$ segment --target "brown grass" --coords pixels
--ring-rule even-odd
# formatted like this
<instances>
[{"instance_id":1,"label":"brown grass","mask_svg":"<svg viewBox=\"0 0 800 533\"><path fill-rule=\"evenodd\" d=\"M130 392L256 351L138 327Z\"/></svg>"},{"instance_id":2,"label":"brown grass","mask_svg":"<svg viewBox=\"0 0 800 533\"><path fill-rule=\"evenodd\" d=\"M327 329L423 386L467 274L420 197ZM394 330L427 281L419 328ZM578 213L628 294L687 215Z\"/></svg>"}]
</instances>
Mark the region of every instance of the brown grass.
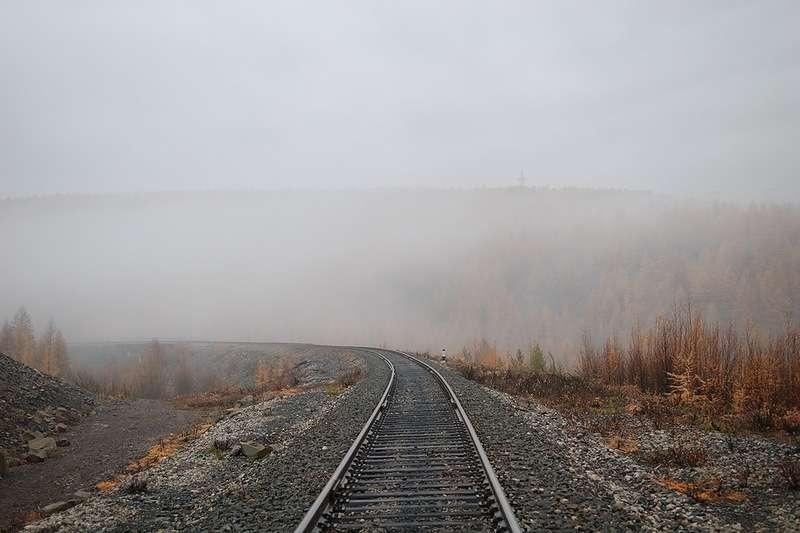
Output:
<instances>
[{"instance_id":1,"label":"brown grass","mask_svg":"<svg viewBox=\"0 0 800 533\"><path fill-rule=\"evenodd\" d=\"M688 467L696 467L704 465L708 460L708 455L705 449L697 447L679 445L664 449L649 451L643 455L644 460L649 463L655 465L671 466L683 468Z\"/></svg>"},{"instance_id":2,"label":"brown grass","mask_svg":"<svg viewBox=\"0 0 800 533\"><path fill-rule=\"evenodd\" d=\"M210 429L214 425L208 421L197 425L184 432L176 435L171 434L164 438L160 439L158 443L150 448L144 456L128 465L125 470L125 474L118 475L114 478L97 483L96 488L102 491L110 490L118 486L120 483L131 475L145 471L155 466L173 455L181 448L189 442L198 438Z\"/></svg>"},{"instance_id":3,"label":"brown grass","mask_svg":"<svg viewBox=\"0 0 800 533\"><path fill-rule=\"evenodd\" d=\"M767 340L762 339L751 327L741 333L730 327L726 329L708 323L688 306L675 309L671 317L659 319L650 329L633 328L626 347L613 338L597 349L586 336L580 356L580 372L584 378L597 385L633 385L642 391L670 397L674 403L692 410L726 414L739 417L748 425L760 431L778 427L784 414L800 407L800 330L787 327L783 334Z\"/></svg>"},{"instance_id":4,"label":"brown grass","mask_svg":"<svg viewBox=\"0 0 800 533\"><path fill-rule=\"evenodd\" d=\"M660 485L664 488L686 494L695 500L701 503L713 503L723 501L734 503L740 503L746 500L746 496L742 492L730 489L724 489L722 481L718 478L711 478L695 483L680 481L668 478L664 478L656 481Z\"/></svg>"}]
</instances>

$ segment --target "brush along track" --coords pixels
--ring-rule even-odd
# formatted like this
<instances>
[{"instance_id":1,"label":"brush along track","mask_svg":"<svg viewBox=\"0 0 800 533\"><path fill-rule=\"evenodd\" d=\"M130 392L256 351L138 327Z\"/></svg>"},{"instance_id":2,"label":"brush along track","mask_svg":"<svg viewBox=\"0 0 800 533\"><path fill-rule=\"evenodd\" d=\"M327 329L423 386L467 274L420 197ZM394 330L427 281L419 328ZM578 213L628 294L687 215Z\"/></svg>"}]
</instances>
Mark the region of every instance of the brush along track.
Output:
<instances>
[{"instance_id":1,"label":"brush along track","mask_svg":"<svg viewBox=\"0 0 800 533\"><path fill-rule=\"evenodd\" d=\"M359 530L410 530L519 532L519 525L470 422L453 391L437 371L422 361L401 352L369 350L384 359L391 369L391 378L377 407L335 472L298 527L295 533Z\"/></svg>"}]
</instances>

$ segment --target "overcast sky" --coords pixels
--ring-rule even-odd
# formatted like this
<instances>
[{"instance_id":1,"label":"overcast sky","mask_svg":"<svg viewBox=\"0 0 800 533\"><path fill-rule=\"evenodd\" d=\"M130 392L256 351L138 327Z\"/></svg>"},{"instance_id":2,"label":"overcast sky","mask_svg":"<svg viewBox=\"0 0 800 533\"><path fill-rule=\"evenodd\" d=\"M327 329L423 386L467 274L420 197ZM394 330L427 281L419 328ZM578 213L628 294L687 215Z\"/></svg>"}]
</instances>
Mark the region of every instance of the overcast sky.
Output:
<instances>
[{"instance_id":1,"label":"overcast sky","mask_svg":"<svg viewBox=\"0 0 800 533\"><path fill-rule=\"evenodd\" d=\"M404 186L461 187L509 185L523 168L531 185L613 187L644 189L677 194L800 201L800 1L465 2L361 1L148 2L0 0L0 196L63 192L106 192L175 189Z\"/></svg>"}]
</instances>

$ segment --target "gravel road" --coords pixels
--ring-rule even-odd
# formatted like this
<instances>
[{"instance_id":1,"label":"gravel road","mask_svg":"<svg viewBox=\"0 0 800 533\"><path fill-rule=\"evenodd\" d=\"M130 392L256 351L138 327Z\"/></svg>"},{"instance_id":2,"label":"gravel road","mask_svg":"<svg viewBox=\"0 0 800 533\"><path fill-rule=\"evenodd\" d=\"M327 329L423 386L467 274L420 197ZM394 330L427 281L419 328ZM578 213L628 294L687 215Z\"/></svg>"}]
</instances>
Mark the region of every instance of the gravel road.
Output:
<instances>
[{"instance_id":1,"label":"gravel road","mask_svg":"<svg viewBox=\"0 0 800 533\"><path fill-rule=\"evenodd\" d=\"M372 356L359 356L366 366L368 377L339 395L330 395L322 390L314 390L253 405L219 422L203 436L187 445L174 456L148 471L147 493L127 495L116 489L94 497L76 507L29 526L30 531L171 531L180 530L203 531L291 531L300 520L338 464L377 402L388 380L388 369L384 363ZM216 439L227 439L233 442L252 440L271 445L276 450L261 460L253 460L223 452L219 458L210 451ZM332 356L341 351L332 348L327 353Z\"/></svg>"}]
</instances>

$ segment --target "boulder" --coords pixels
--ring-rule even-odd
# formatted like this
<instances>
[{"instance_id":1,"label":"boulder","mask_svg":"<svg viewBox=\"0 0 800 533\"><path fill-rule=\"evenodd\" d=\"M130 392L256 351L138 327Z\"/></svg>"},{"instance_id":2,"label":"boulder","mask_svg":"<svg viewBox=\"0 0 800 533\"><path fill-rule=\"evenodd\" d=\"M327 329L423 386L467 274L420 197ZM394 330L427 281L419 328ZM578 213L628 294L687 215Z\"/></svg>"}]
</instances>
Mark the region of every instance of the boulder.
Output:
<instances>
[{"instance_id":1,"label":"boulder","mask_svg":"<svg viewBox=\"0 0 800 533\"><path fill-rule=\"evenodd\" d=\"M238 444L231 446L230 452L230 456L237 456L242 455L242 446Z\"/></svg>"},{"instance_id":2,"label":"boulder","mask_svg":"<svg viewBox=\"0 0 800 533\"><path fill-rule=\"evenodd\" d=\"M214 446L217 450L224 451L229 449L231 444L228 437L216 437L214 440Z\"/></svg>"},{"instance_id":3,"label":"boulder","mask_svg":"<svg viewBox=\"0 0 800 533\"><path fill-rule=\"evenodd\" d=\"M253 441L240 442L243 454L247 457L254 459L260 459L264 457L273 451L270 446L261 444Z\"/></svg>"},{"instance_id":4,"label":"boulder","mask_svg":"<svg viewBox=\"0 0 800 533\"><path fill-rule=\"evenodd\" d=\"M71 443L70 443L69 439L65 438L61 437L63 438L59 438L56 442L57 447L66 447L70 446Z\"/></svg>"},{"instance_id":5,"label":"boulder","mask_svg":"<svg viewBox=\"0 0 800 533\"><path fill-rule=\"evenodd\" d=\"M33 451L37 451L41 450L46 452L49 450L55 449L57 446L56 440L51 437L43 437L34 439L28 441L28 446L29 450Z\"/></svg>"},{"instance_id":6,"label":"boulder","mask_svg":"<svg viewBox=\"0 0 800 533\"><path fill-rule=\"evenodd\" d=\"M60 433L63 433L67 431L68 430L68 426L66 424L62 423L57 423L55 427L56 431Z\"/></svg>"}]
</instances>

